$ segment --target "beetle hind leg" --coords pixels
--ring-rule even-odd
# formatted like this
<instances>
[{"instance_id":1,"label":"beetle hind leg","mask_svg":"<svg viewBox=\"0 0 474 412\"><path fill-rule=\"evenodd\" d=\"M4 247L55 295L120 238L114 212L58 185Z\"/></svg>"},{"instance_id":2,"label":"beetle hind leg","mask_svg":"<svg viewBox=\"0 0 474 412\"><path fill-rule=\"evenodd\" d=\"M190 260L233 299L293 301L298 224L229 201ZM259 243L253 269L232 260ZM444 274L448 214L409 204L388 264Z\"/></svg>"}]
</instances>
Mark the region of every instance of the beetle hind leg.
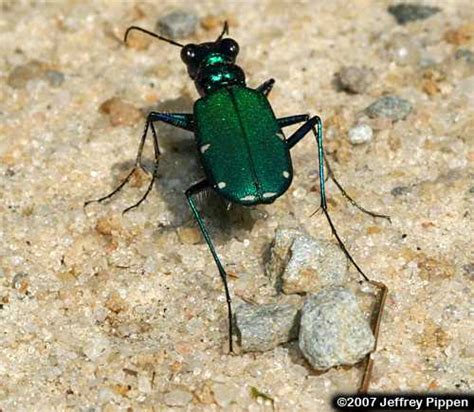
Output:
<instances>
[{"instance_id":1,"label":"beetle hind leg","mask_svg":"<svg viewBox=\"0 0 474 412\"><path fill-rule=\"evenodd\" d=\"M381 282L371 280L362 270L352 257L338 233L328 211L325 187L325 179L324 166L325 162L323 146L323 133L321 120L318 116L314 116L297 129L293 135L289 137L286 141L290 149L293 147L311 131L314 135L317 143L317 149L319 164L320 196L321 204L321 208L331 229L332 233L336 239L341 249L352 264L363 278L369 283L379 289L379 302L375 311L375 315L372 324L372 329L375 339L374 352L376 349L380 326L386 297L388 293L388 288ZM368 391L373 363L369 354L366 361L363 377L359 388L359 392L364 393Z\"/></svg>"},{"instance_id":2,"label":"beetle hind leg","mask_svg":"<svg viewBox=\"0 0 474 412\"><path fill-rule=\"evenodd\" d=\"M228 312L228 322L229 344L229 351L233 353L233 335L232 312L231 299L227 279L227 275L216 251L206 227L203 219L192 197L212 187L206 179L193 185L186 190L185 194L189 205L193 213L195 219L199 226L201 232L208 246L216 264L224 286Z\"/></svg>"}]
</instances>

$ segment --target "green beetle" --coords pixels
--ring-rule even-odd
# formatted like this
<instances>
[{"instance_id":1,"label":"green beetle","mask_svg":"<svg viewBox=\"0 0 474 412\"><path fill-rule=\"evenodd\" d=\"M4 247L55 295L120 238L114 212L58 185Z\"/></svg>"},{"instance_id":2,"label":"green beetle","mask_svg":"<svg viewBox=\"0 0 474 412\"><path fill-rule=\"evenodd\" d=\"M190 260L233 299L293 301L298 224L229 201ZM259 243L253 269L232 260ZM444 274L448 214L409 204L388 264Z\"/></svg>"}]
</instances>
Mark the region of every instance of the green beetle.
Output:
<instances>
[{"instance_id":1,"label":"green beetle","mask_svg":"<svg viewBox=\"0 0 474 412\"><path fill-rule=\"evenodd\" d=\"M157 175L158 160L160 153L154 122L160 121L194 133L198 152L206 175L205 179L191 186L185 193L188 202L217 266L224 285L228 310L229 350L233 352L232 306L226 274L193 197L201 192L211 189L229 201L247 206L272 202L288 190L293 177L290 149L311 131L316 138L319 172L321 208L341 248L363 278L381 290L381 302L374 328L376 339L387 288L382 283L370 281L351 256L338 235L327 209L324 168L326 163L328 174L342 193L352 204L371 216L389 219L389 217L368 211L357 204L344 190L334 177L324 156L321 118L317 116L311 117L306 114L277 118L267 98L275 82L271 79L254 89L247 87L244 71L234 63L239 52L239 46L235 40L223 36L229 32L226 22L222 32L216 41L185 45L136 26L129 27L125 34L125 43L131 30L137 30L174 45L182 48L181 57L201 97L195 102L193 113L177 113L149 112L141 140L134 167L118 187L109 194L99 199L86 202L101 202L113 196L127 183L137 168L142 168L141 157L148 130L152 131L155 156L155 163L150 183L141 199L135 204L124 210L124 213L136 207L143 202L152 188ZM291 136L286 137L281 129L298 123L303 123ZM370 373L369 361L364 377L367 386Z\"/></svg>"}]
</instances>

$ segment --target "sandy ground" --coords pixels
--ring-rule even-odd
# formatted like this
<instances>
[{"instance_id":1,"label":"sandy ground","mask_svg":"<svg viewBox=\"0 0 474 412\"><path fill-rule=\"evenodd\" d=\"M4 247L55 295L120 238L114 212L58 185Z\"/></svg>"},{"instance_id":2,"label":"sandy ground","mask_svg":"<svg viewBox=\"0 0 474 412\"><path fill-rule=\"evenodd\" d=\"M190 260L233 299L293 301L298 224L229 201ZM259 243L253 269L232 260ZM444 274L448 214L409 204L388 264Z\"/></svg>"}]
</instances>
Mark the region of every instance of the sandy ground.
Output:
<instances>
[{"instance_id":1,"label":"sandy ground","mask_svg":"<svg viewBox=\"0 0 474 412\"><path fill-rule=\"evenodd\" d=\"M63 2L40 4L23 1L2 1L0 19L0 304L0 408L4 411L29 410L222 410L327 411L331 394L356 390L362 372L360 367L334 369L316 374L304 361L294 343L260 354L226 355L226 314L222 287L214 263L193 222L182 192L202 176L191 134L158 125L162 153L158 181L145 204L122 217L121 211L137 200L146 188L147 176L138 176L115 201L82 209L83 201L108 193L125 176L133 162L147 109L190 112L197 94L181 62L178 48L155 41L139 40L127 49L120 40L130 23L153 29L158 18L190 2ZM385 282L390 290L383 322L371 388L377 391L473 391L472 300L473 261L472 248L474 57L473 8L471 0L428 3L443 10L427 19L400 26L387 11L390 1L350 1L286 3L277 1L201 2L193 8L203 24L183 43L216 39L222 19L229 19L231 34L241 45L239 65L244 68L249 86L255 87L270 77L277 79L270 100L278 116L317 112L325 121L327 153L337 175L348 191L367 208L391 215L393 224L368 217L349 205L331 182L328 186L331 213L340 234L357 261L373 279ZM232 296L262 303L275 298L264 271L264 256L278 226L299 226L314 236L332 238L322 214L311 215L319 203L315 143L309 137L292 150L295 178L290 190L273 204L245 213L236 208L205 207L219 251L231 275ZM361 111L385 93L409 100L413 109L405 120L367 119ZM335 87L335 74L345 65L371 68L374 78L363 93L349 94ZM373 141L357 146L350 144L347 131L361 120L374 129ZM120 103L107 114L99 107L113 96ZM409 55L395 57L401 41ZM208 207L218 202L212 197L201 204ZM153 157L149 149L144 164L151 165ZM273 403L256 395L258 391L273 399ZM29 73L14 71L27 64ZM352 268L354 285L358 276Z\"/></svg>"}]
</instances>

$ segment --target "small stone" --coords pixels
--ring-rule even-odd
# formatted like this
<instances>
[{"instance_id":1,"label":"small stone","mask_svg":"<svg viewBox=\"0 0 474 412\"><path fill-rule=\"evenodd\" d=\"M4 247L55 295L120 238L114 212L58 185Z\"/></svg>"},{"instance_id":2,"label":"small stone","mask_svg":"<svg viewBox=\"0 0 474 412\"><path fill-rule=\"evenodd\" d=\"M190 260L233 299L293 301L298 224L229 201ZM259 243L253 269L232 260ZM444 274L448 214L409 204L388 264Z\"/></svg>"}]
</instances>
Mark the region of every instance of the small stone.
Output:
<instances>
[{"instance_id":1,"label":"small stone","mask_svg":"<svg viewBox=\"0 0 474 412\"><path fill-rule=\"evenodd\" d=\"M152 392L152 385L151 381L149 377L145 375L140 375L138 378L138 390L143 393L147 393L147 394Z\"/></svg>"},{"instance_id":2,"label":"small stone","mask_svg":"<svg viewBox=\"0 0 474 412\"><path fill-rule=\"evenodd\" d=\"M473 262L463 265L462 270L464 275L468 278L474 280L474 262Z\"/></svg>"},{"instance_id":3,"label":"small stone","mask_svg":"<svg viewBox=\"0 0 474 412\"><path fill-rule=\"evenodd\" d=\"M353 127L349 130L348 135L350 141L353 145L357 145L366 143L370 142L373 138L373 132L372 128L368 125L364 124L360 124Z\"/></svg>"},{"instance_id":4,"label":"small stone","mask_svg":"<svg viewBox=\"0 0 474 412\"><path fill-rule=\"evenodd\" d=\"M109 116L109 121L112 126L130 126L135 124L143 117L140 111L132 105L128 103L117 97L114 97L107 100L100 105L99 111Z\"/></svg>"},{"instance_id":5,"label":"small stone","mask_svg":"<svg viewBox=\"0 0 474 412\"><path fill-rule=\"evenodd\" d=\"M239 337L241 347L244 352L248 352L257 351L261 352L273 349L280 344L296 339L298 334L298 310L295 306L288 304L268 304L260 306L243 305L238 308L235 315L235 321Z\"/></svg>"},{"instance_id":6,"label":"small stone","mask_svg":"<svg viewBox=\"0 0 474 412\"><path fill-rule=\"evenodd\" d=\"M161 18L157 23L156 28L159 33L172 39L187 37L194 34L199 20L196 14L188 11L181 10L177 10L170 13Z\"/></svg>"},{"instance_id":7,"label":"small stone","mask_svg":"<svg viewBox=\"0 0 474 412\"><path fill-rule=\"evenodd\" d=\"M201 19L201 27L202 27L207 31L209 31L215 29L219 27L222 27L223 23L223 20L218 16L213 15L209 15Z\"/></svg>"},{"instance_id":8,"label":"small stone","mask_svg":"<svg viewBox=\"0 0 474 412\"><path fill-rule=\"evenodd\" d=\"M401 33L397 33L387 42L386 48L390 57L393 61L399 65L403 66L408 65L415 65L419 63L421 54L420 49L410 36L406 34Z\"/></svg>"},{"instance_id":9,"label":"small stone","mask_svg":"<svg viewBox=\"0 0 474 412\"><path fill-rule=\"evenodd\" d=\"M117 217L113 216L105 216L107 217L102 217L98 219L95 226L95 230L100 234L104 236L111 236L118 233L122 232L123 228L121 225L120 221Z\"/></svg>"},{"instance_id":10,"label":"small stone","mask_svg":"<svg viewBox=\"0 0 474 412\"><path fill-rule=\"evenodd\" d=\"M133 30L128 33L127 38L126 46L137 50L146 50L150 45L152 43L153 37L146 35L145 34L138 31Z\"/></svg>"},{"instance_id":11,"label":"small stone","mask_svg":"<svg viewBox=\"0 0 474 412\"><path fill-rule=\"evenodd\" d=\"M464 44L469 43L474 36L474 23L470 23L457 28L452 30L448 30L444 35L444 39L449 43L459 46Z\"/></svg>"},{"instance_id":12,"label":"small stone","mask_svg":"<svg viewBox=\"0 0 474 412\"><path fill-rule=\"evenodd\" d=\"M290 257L282 275L282 291L286 294L313 292L317 292L322 288L329 285L339 285L343 283L347 269L347 264L345 256L338 246L330 242L320 239L315 239L306 235L296 237L290 248Z\"/></svg>"},{"instance_id":13,"label":"small stone","mask_svg":"<svg viewBox=\"0 0 474 412\"><path fill-rule=\"evenodd\" d=\"M342 68L336 75L336 79L340 88L345 91L351 93L357 94L366 92L374 79L373 73L368 69L364 67L361 68L352 66L348 66Z\"/></svg>"},{"instance_id":14,"label":"small stone","mask_svg":"<svg viewBox=\"0 0 474 412\"><path fill-rule=\"evenodd\" d=\"M54 70L50 70L46 71L45 76L50 85L54 87L58 87L62 85L65 79L65 75L61 72Z\"/></svg>"},{"instance_id":15,"label":"small stone","mask_svg":"<svg viewBox=\"0 0 474 412\"><path fill-rule=\"evenodd\" d=\"M409 194L411 192L412 188L409 186L396 186L398 187L394 187L391 191L391 194L396 197L398 196L405 195Z\"/></svg>"},{"instance_id":16,"label":"small stone","mask_svg":"<svg viewBox=\"0 0 474 412\"><path fill-rule=\"evenodd\" d=\"M202 243L202 236L200 231L199 228L195 227L181 227L176 230L181 243L190 245Z\"/></svg>"},{"instance_id":17,"label":"small stone","mask_svg":"<svg viewBox=\"0 0 474 412\"><path fill-rule=\"evenodd\" d=\"M111 311L115 313L119 313L126 310L127 309L127 305L126 301L122 298L120 296L116 291L112 291L109 295L105 303L105 307Z\"/></svg>"},{"instance_id":18,"label":"small stone","mask_svg":"<svg viewBox=\"0 0 474 412\"><path fill-rule=\"evenodd\" d=\"M121 396L126 396L129 391L130 391L131 387L128 385L119 384L115 384L112 386L112 390L117 394Z\"/></svg>"},{"instance_id":19,"label":"small stone","mask_svg":"<svg viewBox=\"0 0 474 412\"><path fill-rule=\"evenodd\" d=\"M440 93L441 90L440 87L436 81L430 78L426 79L424 79L421 86L423 92L430 96L432 96Z\"/></svg>"},{"instance_id":20,"label":"small stone","mask_svg":"<svg viewBox=\"0 0 474 412\"><path fill-rule=\"evenodd\" d=\"M394 16L398 24L403 25L410 22L418 20L424 20L441 11L441 9L437 7L428 6L420 4L414 3L398 3L400 4L389 6L387 11Z\"/></svg>"},{"instance_id":21,"label":"small stone","mask_svg":"<svg viewBox=\"0 0 474 412\"><path fill-rule=\"evenodd\" d=\"M365 109L365 113L372 118L386 118L395 121L405 119L412 110L412 106L409 101L403 99L396 96L383 96L377 100Z\"/></svg>"},{"instance_id":22,"label":"small stone","mask_svg":"<svg viewBox=\"0 0 474 412\"><path fill-rule=\"evenodd\" d=\"M15 275L12 280L12 287L15 289L20 290L24 288L24 284L27 283L28 274L23 272L20 272Z\"/></svg>"},{"instance_id":23,"label":"small stone","mask_svg":"<svg viewBox=\"0 0 474 412\"><path fill-rule=\"evenodd\" d=\"M208 380L206 380L199 388L193 391L193 393L196 399L199 403L209 405L215 403L214 395L212 387L212 381Z\"/></svg>"},{"instance_id":24,"label":"small stone","mask_svg":"<svg viewBox=\"0 0 474 412\"><path fill-rule=\"evenodd\" d=\"M354 293L342 287L329 287L314 295L308 297L303 307L300 325L299 340L299 346L304 356L315 369L323 370L340 365L352 365L356 363L373 350L375 340L369 325L359 308Z\"/></svg>"},{"instance_id":25,"label":"small stone","mask_svg":"<svg viewBox=\"0 0 474 412\"><path fill-rule=\"evenodd\" d=\"M266 273L269 278L276 281L281 280L281 276L290 257L290 248L297 236L306 236L306 234L298 229L288 228L277 228L275 235L270 251L270 257L266 263Z\"/></svg>"},{"instance_id":26,"label":"small stone","mask_svg":"<svg viewBox=\"0 0 474 412\"><path fill-rule=\"evenodd\" d=\"M166 405L171 407L175 406L179 407L180 406L184 406L191 402L193 398L192 394L188 391L183 389L175 389L165 394L164 401Z\"/></svg>"},{"instance_id":27,"label":"small stone","mask_svg":"<svg viewBox=\"0 0 474 412\"><path fill-rule=\"evenodd\" d=\"M8 85L14 88L22 88L26 87L27 83L32 80L39 79L43 77L45 73L46 64L39 61L33 60L23 65L16 66L10 73L7 80Z\"/></svg>"},{"instance_id":28,"label":"small stone","mask_svg":"<svg viewBox=\"0 0 474 412\"><path fill-rule=\"evenodd\" d=\"M474 53L471 51L467 49L458 49L455 54L455 58L456 60L460 60L470 64L474 64Z\"/></svg>"}]
</instances>

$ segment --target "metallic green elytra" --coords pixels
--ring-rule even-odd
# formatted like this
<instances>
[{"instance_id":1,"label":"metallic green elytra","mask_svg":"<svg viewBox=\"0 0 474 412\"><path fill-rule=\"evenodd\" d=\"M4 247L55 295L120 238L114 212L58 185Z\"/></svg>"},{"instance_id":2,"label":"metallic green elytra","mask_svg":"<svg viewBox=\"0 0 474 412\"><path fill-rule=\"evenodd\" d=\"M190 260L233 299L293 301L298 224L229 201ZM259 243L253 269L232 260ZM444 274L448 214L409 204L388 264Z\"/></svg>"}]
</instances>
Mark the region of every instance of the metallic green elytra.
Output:
<instances>
[{"instance_id":1,"label":"metallic green elytra","mask_svg":"<svg viewBox=\"0 0 474 412\"><path fill-rule=\"evenodd\" d=\"M137 30L181 48L181 58L201 97L195 102L193 113L149 112L139 147L134 167L118 187L109 194L96 200L101 202L110 198L121 190L130 179L137 168L142 168L142 153L149 129L152 134L155 157L154 167L151 180L143 196L138 202L124 210L124 213L138 206L150 192L157 177L160 152L157 133L154 126L154 122L163 122L194 133L197 149L205 174L205 178L189 187L185 192L187 201L215 262L224 286L228 312L229 349L233 353L233 323L231 297L226 274L195 200L196 195L207 190L213 190L228 201L248 206L271 203L287 191L292 181L293 171L290 150L311 131L316 140L319 176L321 209L340 247L364 279L381 290L380 306L373 331L377 338L387 288L384 284L370 280L353 259L337 233L327 208L324 171L326 163L329 176L341 192L352 204L372 216L390 219L386 216L370 212L358 205L344 190L332 173L324 156L322 123L320 117L303 114L277 118L267 98L274 84L274 80L270 79L255 88L247 87L244 70L235 63L240 48L235 40L223 36L228 33L227 22L220 36L213 42L185 45L136 26L129 27L125 34L125 42L130 31ZM370 376L371 363L369 358L360 389L366 392ZM299 128L286 138L281 129L298 123Z\"/></svg>"},{"instance_id":2,"label":"metallic green elytra","mask_svg":"<svg viewBox=\"0 0 474 412\"><path fill-rule=\"evenodd\" d=\"M262 92L238 85L227 88L222 88L197 100L194 106L195 136L202 164L211 185L222 196L232 202L247 205L272 202L290 187L293 174L290 153L283 134L267 98Z\"/></svg>"}]
</instances>

